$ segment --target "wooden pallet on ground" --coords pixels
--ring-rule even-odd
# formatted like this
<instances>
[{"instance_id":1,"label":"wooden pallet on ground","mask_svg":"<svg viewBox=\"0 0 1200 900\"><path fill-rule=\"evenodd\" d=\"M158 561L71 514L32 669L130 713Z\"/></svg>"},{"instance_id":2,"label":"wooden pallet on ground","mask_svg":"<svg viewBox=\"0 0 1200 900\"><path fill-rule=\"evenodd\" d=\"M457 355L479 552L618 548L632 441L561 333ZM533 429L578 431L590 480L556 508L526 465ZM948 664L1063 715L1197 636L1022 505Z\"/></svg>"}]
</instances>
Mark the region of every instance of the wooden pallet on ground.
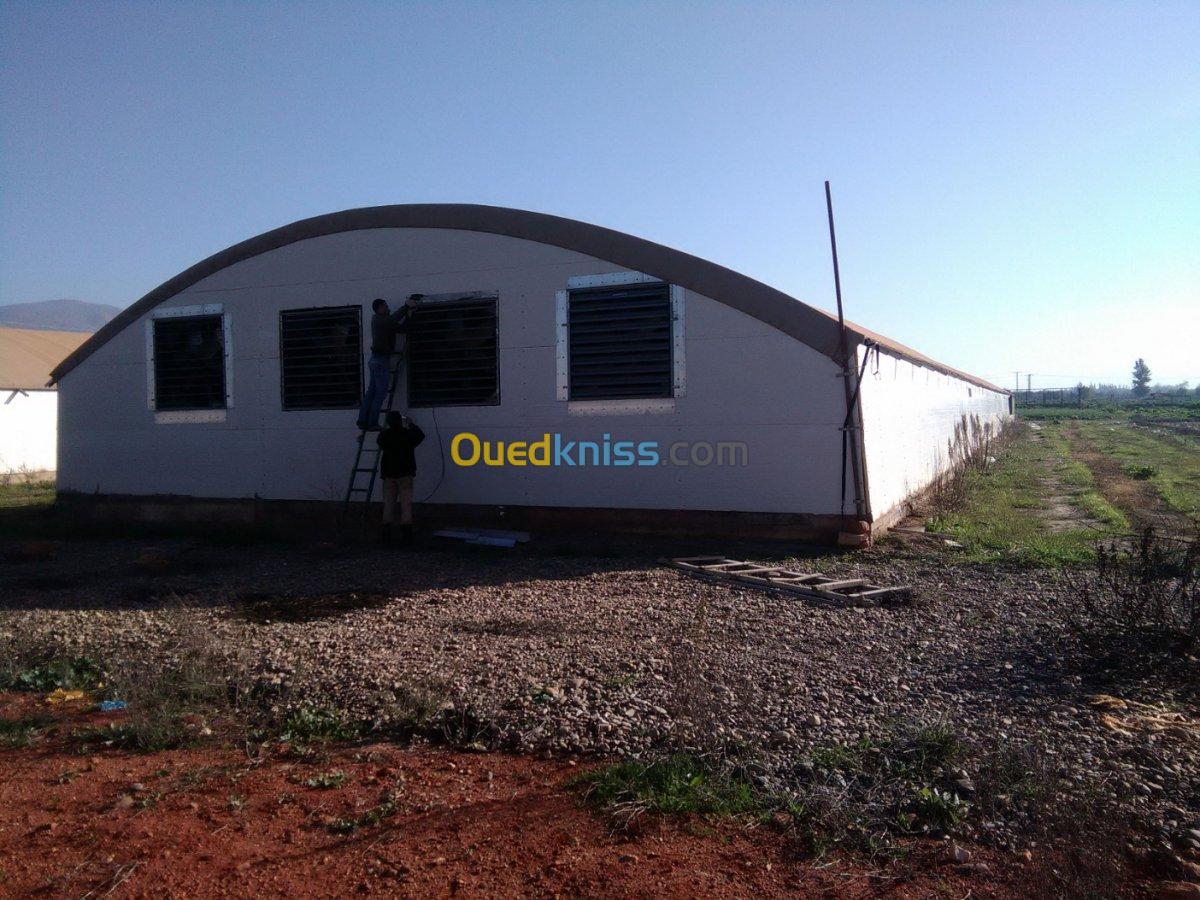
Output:
<instances>
[{"instance_id":1,"label":"wooden pallet on ground","mask_svg":"<svg viewBox=\"0 0 1200 900\"><path fill-rule=\"evenodd\" d=\"M814 597L854 606L874 606L904 602L912 598L912 589L907 586L880 586L862 578L836 578L816 573L809 573L716 556L670 558L670 566L700 577L754 586L760 588Z\"/></svg>"}]
</instances>

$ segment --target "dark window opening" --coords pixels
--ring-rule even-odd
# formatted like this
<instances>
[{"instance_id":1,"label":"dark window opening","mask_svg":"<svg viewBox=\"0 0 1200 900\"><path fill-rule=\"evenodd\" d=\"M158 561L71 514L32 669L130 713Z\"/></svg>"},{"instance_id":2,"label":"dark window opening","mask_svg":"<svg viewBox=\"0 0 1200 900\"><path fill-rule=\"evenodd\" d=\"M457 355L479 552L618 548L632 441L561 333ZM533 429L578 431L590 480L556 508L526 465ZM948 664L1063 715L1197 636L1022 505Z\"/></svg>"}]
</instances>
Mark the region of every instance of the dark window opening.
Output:
<instances>
[{"instance_id":1,"label":"dark window opening","mask_svg":"<svg viewBox=\"0 0 1200 900\"><path fill-rule=\"evenodd\" d=\"M408 401L410 407L424 407L466 405L495 405L499 404L497 333L497 297L468 296L456 299L425 300L412 312L407 341Z\"/></svg>"},{"instance_id":2,"label":"dark window opening","mask_svg":"<svg viewBox=\"0 0 1200 900\"><path fill-rule=\"evenodd\" d=\"M340 409L358 407L362 394L362 345L361 306L352 306L288 310L280 312L280 359L282 406L284 410Z\"/></svg>"},{"instance_id":3,"label":"dark window opening","mask_svg":"<svg viewBox=\"0 0 1200 900\"><path fill-rule=\"evenodd\" d=\"M155 319L153 327L155 403L156 410L197 410L226 408L225 354L223 320L220 314L184 317Z\"/></svg>"},{"instance_id":4,"label":"dark window opening","mask_svg":"<svg viewBox=\"0 0 1200 900\"><path fill-rule=\"evenodd\" d=\"M668 398L673 396L672 314L669 284L657 283L575 290L570 291L568 311L569 355L569 400Z\"/></svg>"}]
</instances>

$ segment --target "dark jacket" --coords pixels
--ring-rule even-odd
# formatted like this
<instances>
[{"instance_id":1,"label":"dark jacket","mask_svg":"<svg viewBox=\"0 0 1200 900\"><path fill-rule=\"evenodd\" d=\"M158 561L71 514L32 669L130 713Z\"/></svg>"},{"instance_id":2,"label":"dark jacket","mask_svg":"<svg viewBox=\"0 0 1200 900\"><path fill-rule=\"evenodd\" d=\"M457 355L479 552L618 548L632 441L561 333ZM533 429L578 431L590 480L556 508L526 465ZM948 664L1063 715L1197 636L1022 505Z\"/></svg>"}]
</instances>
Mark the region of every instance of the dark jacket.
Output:
<instances>
[{"instance_id":1,"label":"dark jacket","mask_svg":"<svg viewBox=\"0 0 1200 900\"><path fill-rule=\"evenodd\" d=\"M424 441L425 435L421 428L410 420L408 426L390 426L383 429L377 437L377 443L382 451L380 470L381 477L388 478L410 477L416 474L415 448Z\"/></svg>"},{"instance_id":2,"label":"dark jacket","mask_svg":"<svg viewBox=\"0 0 1200 900\"><path fill-rule=\"evenodd\" d=\"M372 354L388 356L395 352L395 340L397 334L406 334L409 326L409 310L407 306L402 306L398 311L386 314L372 313L371 330L372 335L371 350Z\"/></svg>"}]
</instances>

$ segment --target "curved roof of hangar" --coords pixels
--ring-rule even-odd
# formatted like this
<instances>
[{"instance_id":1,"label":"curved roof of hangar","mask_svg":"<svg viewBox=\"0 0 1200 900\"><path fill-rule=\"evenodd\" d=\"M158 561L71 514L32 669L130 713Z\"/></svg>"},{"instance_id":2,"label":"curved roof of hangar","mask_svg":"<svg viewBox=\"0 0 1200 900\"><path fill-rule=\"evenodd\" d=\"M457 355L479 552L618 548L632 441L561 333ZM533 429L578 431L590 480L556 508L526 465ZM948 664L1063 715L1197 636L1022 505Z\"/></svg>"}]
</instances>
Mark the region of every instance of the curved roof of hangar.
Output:
<instances>
[{"instance_id":1,"label":"curved roof of hangar","mask_svg":"<svg viewBox=\"0 0 1200 900\"><path fill-rule=\"evenodd\" d=\"M467 204L410 204L357 208L301 220L248 239L215 254L166 281L120 313L59 364L51 374L51 383L57 382L110 339L155 306L228 266L298 241L350 231L381 228L438 228L498 234L557 246L611 262L628 269L652 275L718 301L766 323L835 360L840 359L840 335L835 317L755 280L714 263L628 234L571 219L509 208ZM894 354L992 390L1004 391L984 380L931 359L899 343L847 321L850 343L871 341Z\"/></svg>"}]
</instances>

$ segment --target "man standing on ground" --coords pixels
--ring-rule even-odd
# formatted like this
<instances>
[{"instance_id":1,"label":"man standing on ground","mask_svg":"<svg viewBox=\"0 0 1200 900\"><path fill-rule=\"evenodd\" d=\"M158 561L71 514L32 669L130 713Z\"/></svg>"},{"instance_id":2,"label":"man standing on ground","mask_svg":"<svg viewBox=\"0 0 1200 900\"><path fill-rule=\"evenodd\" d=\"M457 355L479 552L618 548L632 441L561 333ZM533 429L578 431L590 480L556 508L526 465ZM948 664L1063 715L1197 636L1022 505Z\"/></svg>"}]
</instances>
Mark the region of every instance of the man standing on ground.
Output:
<instances>
[{"instance_id":1,"label":"man standing on ground","mask_svg":"<svg viewBox=\"0 0 1200 900\"><path fill-rule=\"evenodd\" d=\"M422 295L413 293L398 312L392 313L386 301L381 298L375 299L372 304L371 337L371 353L368 363L368 386L360 407L357 424L361 431L376 430L379 426L378 418L389 389L391 370L391 358L395 351L396 334L407 334L411 314Z\"/></svg>"},{"instance_id":2,"label":"man standing on ground","mask_svg":"<svg viewBox=\"0 0 1200 900\"><path fill-rule=\"evenodd\" d=\"M409 418L396 411L387 413L386 426L376 439L381 452L380 471L383 482L383 544L390 545L397 502L400 508L401 546L410 546L413 542L412 508L413 483L416 472L415 448L425 439L424 431Z\"/></svg>"}]
</instances>

